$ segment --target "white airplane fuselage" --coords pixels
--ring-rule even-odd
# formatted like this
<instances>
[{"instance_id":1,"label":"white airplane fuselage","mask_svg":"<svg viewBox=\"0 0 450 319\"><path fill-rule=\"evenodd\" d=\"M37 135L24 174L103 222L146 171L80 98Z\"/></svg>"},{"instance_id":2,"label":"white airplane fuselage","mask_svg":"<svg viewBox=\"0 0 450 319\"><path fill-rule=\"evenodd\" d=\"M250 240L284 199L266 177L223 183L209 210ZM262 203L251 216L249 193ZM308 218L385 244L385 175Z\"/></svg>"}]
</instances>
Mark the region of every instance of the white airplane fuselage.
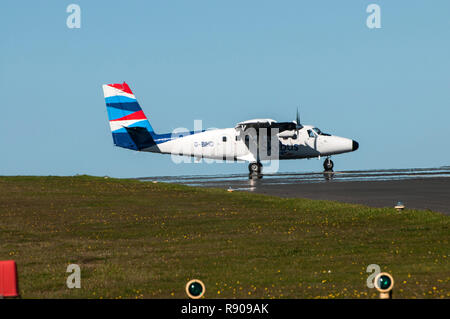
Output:
<instances>
[{"instance_id":1,"label":"white airplane fuselage","mask_svg":"<svg viewBox=\"0 0 450 319\"><path fill-rule=\"evenodd\" d=\"M297 112L297 121L287 122L277 122L271 119L256 119L238 123L234 128L217 129L204 131L161 134L156 133L128 85L124 83L107 84L103 85L104 94L113 141L116 146L132 150L194 157L218 160L248 161L250 172L260 172L262 167L261 161L310 158L324 156L328 158L324 164L325 170L332 170L333 164L328 157L332 155L355 151L359 146L357 142L351 139L330 135L322 132L316 127L309 125L301 125Z\"/></svg>"},{"instance_id":2,"label":"white airplane fuselage","mask_svg":"<svg viewBox=\"0 0 450 319\"><path fill-rule=\"evenodd\" d=\"M255 138L249 135L249 143L246 144L243 132L235 128L225 128L199 132L170 140L153 146L142 151L207 158L214 159L234 159L240 161L257 161L257 156L247 144L255 143L255 147L260 153L266 151L266 149L257 148ZM278 157L280 160L289 159L300 159L334 155L349 152L355 150L355 142L351 139L330 135L320 135L313 133L313 136L309 136L308 131L310 131L315 127L307 125L293 133L291 136L285 137L274 136L275 141L278 141Z\"/></svg>"}]
</instances>

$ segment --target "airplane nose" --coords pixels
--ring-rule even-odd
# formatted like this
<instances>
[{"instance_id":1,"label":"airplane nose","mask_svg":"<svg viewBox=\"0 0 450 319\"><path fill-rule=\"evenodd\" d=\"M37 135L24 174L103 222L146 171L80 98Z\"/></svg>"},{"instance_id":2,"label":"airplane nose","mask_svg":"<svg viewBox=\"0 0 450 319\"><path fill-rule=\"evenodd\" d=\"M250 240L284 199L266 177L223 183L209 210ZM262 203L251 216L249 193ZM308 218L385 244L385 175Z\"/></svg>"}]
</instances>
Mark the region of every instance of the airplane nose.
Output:
<instances>
[{"instance_id":1,"label":"airplane nose","mask_svg":"<svg viewBox=\"0 0 450 319\"><path fill-rule=\"evenodd\" d=\"M359 147L359 143L354 140L352 140L352 151L356 151Z\"/></svg>"}]
</instances>

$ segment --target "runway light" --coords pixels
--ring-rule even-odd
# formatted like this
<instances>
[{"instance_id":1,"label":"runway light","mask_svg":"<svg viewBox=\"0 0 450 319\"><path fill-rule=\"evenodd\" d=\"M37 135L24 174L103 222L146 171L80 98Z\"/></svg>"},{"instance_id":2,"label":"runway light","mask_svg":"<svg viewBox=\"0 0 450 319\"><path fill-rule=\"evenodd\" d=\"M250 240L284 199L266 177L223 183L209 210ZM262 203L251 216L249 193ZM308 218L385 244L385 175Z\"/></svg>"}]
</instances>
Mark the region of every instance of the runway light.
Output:
<instances>
[{"instance_id":1,"label":"runway light","mask_svg":"<svg viewBox=\"0 0 450 319\"><path fill-rule=\"evenodd\" d=\"M193 279L186 284L186 292L189 298L194 299L198 299L202 297L206 291L205 286L202 281L201 281L197 279Z\"/></svg>"},{"instance_id":2,"label":"runway light","mask_svg":"<svg viewBox=\"0 0 450 319\"><path fill-rule=\"evenodd\" d=\"M402 211L405 207L405 205L400 201L399 200L394 208L398 211Z\"/></svg>"},{"instance_id":3,"label":"runway light","mask_svg":"<svg viewBox=\"0 0 450 319\"><path fill-rule=\"evenodd\" d=\"M394 286L394 280L392 276L388 273L384 272L377 275L374 280L375 284L375 288L380 292L380 299L392 299L392 290Z\"/></svg>"},{"instance_id":4,"label":"runway light","mask_svg":"<svg viewBox=\"0 0 450 319\"><path fill-rule=\"evenodd\" d=\"M378 284L380 288L384 290L390 287L391 283L391 281L389 277L387 276L381 276L379 279Z\"/></svg>"},{"instance_id":5,"label":"runway light","mask_svg":"<svg viewBox=\"0 0 450 319\"><path fill-rule=\"evenodd\" d=\"M230 187L226 190L229 192L233 192L234 190Z\"/></svg>"}]
</instances>

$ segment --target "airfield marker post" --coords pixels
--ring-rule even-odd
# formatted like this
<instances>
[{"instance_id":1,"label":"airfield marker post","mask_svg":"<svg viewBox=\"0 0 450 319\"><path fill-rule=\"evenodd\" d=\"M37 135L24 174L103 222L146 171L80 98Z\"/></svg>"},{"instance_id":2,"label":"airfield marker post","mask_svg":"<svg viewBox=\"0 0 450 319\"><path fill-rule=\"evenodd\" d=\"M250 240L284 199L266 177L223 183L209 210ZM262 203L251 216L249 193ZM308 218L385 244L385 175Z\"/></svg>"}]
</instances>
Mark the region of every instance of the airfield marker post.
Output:
<instances>
[{"instance_id":1,"label":"airfield marker post","mask_svg":"<svg viewBox=\"0 0 450 319\"><path fill-rule=\"evenodd\" d=\"M9 260L5 261L0 261L0 298L9 297L19 297L18 291L17 268L16 264L14 260Z\"/></svg>"},{"instance_id":2,"label":"airfield marker post","mask_svg":"<svg viewBox=\"0 0 450 319\"><path fill-rule=\"evenodd\" d=\"M405 205L400 201L399 201L394 208L399 212L401 212L405 207Z\"/></svg>"}]
</instances>

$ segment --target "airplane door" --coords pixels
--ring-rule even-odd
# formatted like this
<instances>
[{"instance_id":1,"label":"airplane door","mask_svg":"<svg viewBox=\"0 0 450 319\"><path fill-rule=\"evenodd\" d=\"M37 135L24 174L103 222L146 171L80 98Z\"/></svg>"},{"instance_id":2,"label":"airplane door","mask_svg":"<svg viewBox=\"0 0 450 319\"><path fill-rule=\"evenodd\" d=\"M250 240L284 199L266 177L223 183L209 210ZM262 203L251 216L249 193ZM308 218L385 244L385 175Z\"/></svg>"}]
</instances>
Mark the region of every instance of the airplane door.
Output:
<instances>
[{"instance_id":1,"label":"airplane door","mask_svg":"<svg viewBox=\"0 0 450 319\"><path fill-rule=\"evenodd\" d=\"M314 148L312 149L317 150L317 135L310 129L306 131L308 135L306 144L311 148Z\"/></svg>"},{"instance_id":2,"label":"airplane door","mask_svg":"<svg viewBox=\"0 0 450 319\"><path fill-rule=\"evenodd\" d=\"M259 160L266 160L270 159L272 145L271 144L271 129L270 127L266 129L259 130L258 135L257 141L258 145L258 156Z\"/></svg>"},{"instance_id":3,"label":"airplane door","mask_svg":"<svg viewBox=\"0 0 450 319\"><path fill-rule=\"evenodd\" d=\"M234 147L235 153L234 153L236 157L238 157L246 155L248 153L249 141L249 137L248 135L244 137L244 135L240 132L236 132L235 139L235 145Z\"/></svg>"},{"instance_id":4,"label":"airplane door","mask_svg":"<svg viewBox=\"0 0 450 319\"><path fill-rule=\"evenodd\" d=\"M238 156L242 156L247 155L251 152L254 156L256 160L257 156L258 142L258 136L254 134L255 133L250 131L246 130L248 131L242 131L238 138L239 140L237 143L236 151L238 155Z\"/></svg>"}]
</instances>

